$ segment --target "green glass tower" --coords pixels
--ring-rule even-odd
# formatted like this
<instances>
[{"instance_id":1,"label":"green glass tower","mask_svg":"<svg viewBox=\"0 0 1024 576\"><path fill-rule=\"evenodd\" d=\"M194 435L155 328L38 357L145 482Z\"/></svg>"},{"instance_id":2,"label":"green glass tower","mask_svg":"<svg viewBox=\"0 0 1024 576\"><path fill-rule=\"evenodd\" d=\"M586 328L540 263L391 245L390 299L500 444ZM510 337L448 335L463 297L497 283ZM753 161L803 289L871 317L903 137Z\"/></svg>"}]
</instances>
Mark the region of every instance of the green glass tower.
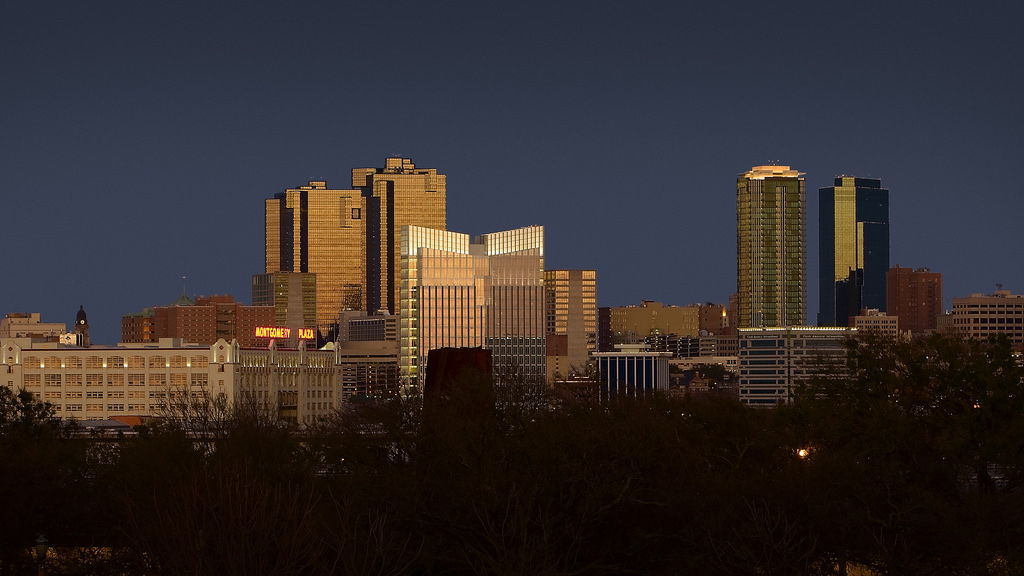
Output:
<instances>
[{"instance_id":1,"label":"green glass tower","mask_svg":"<svg viewBox=\"0 0 1024 576\"><path fill-rule=\"evenodd\" d=\"M737 328L798 326L806 324L806 200L803 174L786 166L755 166L737 177Z\"/></svg>"}]
</instances>

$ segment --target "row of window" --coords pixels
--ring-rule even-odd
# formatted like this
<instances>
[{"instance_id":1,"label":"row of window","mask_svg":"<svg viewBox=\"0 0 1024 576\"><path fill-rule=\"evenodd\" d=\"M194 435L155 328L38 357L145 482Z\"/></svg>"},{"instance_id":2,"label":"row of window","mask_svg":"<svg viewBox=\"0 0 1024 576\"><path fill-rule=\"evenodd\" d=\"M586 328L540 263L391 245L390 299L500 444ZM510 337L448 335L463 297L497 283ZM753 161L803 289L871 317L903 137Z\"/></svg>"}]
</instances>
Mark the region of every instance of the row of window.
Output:
<instances>
[{"instance_id":1,"label":"row of window","mask_svg":"<svg viewBox=\"0 0 1024 576\"><path fill-rule=\"evenodd\" d=\"M174 368L181 368L190 367L203 368L209 366L209 360L207 356L199 355L188 357L180 355L173 355L169 359L162 356L152 356L148 359L138 356L126 357L118 356L103 357L97 356L86 356L84 363L86 369L144 368L159 368L163 367ZM56 356L48 356L41 360L39 356L26 356L21 364L27 369L54 368L81 369L84 361L78 356L68 356L63 358Z\"/></svg>"},{"instance_id":2,"label":"row of window","mask_svg":"<svg viewBox=\"0 0 1024 576\"><path fill-rule=\"evenodd\" d=\"M57 374L50 373L46 374L25 374L23 378L24 385L29 388L38 388L43 382L48 387L58 387L62 386L79 387L83 385L83 374ZM86 387L95 387L110 386L119 387L125 385L125 374L115 374L89 373L84 375L84 379ZM194 386L206 386L209 381L209 375L205 373L191 373L181 372L170 374L170 385L175 386L181 386L188 383ZM129 374L127 380L129 387L139 387L146 386L146 374ZM167 374L149 374L149 386L164 386L168 383Z\"/></svg>"}]
</instances>

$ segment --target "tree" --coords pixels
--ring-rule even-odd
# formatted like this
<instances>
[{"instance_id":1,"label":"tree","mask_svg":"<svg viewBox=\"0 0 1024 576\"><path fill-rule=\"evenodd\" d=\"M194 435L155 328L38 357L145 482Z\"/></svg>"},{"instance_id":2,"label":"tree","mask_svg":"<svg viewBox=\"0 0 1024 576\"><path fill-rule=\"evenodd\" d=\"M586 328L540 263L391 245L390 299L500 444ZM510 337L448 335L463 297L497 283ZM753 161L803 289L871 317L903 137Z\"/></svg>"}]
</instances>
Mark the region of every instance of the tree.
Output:
<instances>
[{"instance_id":1,"label":"tree","mask_svg":"<svg viewBox=\"0 0 1024 576\"><path fill-rule=\"evenodd\" d=\"M811 511L820 517L847 518L832 531L829 545L835 554L887 573L905 573L975 571L1019 553L1009 548L997 527L1006 525L993 510L1019 509L1024 446L1021 414L1024 409L1024 373L1005 336L982 341L938 335L916 340L897 340L873 335L847 341L847 361L844 369L817 378L797 392L794 404L779 411L787 419L791 440L812 449L807 464L810 486L820 495L818 510Z\"/></svg>"}]
</instances>

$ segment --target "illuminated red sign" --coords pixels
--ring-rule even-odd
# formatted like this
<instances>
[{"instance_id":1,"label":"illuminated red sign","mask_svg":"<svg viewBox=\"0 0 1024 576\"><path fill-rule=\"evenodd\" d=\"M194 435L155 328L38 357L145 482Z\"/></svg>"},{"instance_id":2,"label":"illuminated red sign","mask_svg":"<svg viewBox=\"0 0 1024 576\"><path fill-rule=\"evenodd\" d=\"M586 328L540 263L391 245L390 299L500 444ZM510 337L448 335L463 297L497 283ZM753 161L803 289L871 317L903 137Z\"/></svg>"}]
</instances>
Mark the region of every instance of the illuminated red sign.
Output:
<instances>
[{"instance_id":1,"label":"illuminated red sign","mask_svg":"<svg viewBox=\"0 0 1024 576\"><path fill-rule=\"evenodd\" d=\"M258 326L255 329L255 337L260 338L287 339L291 336L291 329L286 327ZM310 340L315 339L314 329L310 328L298 328L297 333L298 339Z\"/></svg>"}]
</instances>

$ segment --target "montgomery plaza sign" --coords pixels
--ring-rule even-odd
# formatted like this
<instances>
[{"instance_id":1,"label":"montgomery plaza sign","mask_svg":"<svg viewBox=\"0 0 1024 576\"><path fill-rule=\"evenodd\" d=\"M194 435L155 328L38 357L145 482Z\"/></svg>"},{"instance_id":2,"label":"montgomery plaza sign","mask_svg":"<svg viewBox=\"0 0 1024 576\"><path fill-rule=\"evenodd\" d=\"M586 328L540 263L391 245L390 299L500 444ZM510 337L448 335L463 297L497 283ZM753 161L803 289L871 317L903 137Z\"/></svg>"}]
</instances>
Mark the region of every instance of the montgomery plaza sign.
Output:
<instances>
[{"instance_id":1,"label":"montgomery plaza sign","mask_svg":"<svg viewBox=\"0 0 1024 576\"><path fill-rule=\"evenodd\" d=\"M290 338L292 330L286 327L260 326L255 327L255 337L260 338L285 339ZM299 328L297 331L297 339L310 340L315 339L314 329L310 328Z\"/></svg>"}]
</instances>

